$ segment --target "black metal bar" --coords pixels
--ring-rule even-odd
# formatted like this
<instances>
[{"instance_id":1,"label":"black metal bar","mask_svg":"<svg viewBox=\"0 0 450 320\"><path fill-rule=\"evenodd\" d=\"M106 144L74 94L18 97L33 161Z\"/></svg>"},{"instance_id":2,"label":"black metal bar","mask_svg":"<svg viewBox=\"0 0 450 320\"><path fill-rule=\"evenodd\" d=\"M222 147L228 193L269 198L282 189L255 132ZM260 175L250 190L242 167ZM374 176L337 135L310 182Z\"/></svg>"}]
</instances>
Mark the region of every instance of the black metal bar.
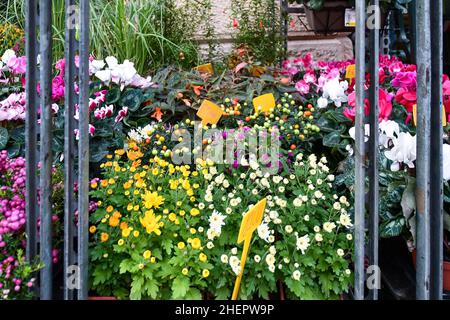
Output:
<instances>
[{"instance_id":1,"label":"black metal bar","mask_svg":"<svg viewBox=\"0 0 450 320\"><path fill-rule=\"evenodd\" d=\"M284 43L284 54L286 60L288 56L288 31L289 9L289 5L287 0L282 0L281 2L281 6L282 26L282 31Z\"/></svg>"},{"instance_id":2,"label":"black metal bar","mask_svg":"<svg viewBox=\"0 0 450 320\"><path fill-rule=\"evenodd\" d=\"M430 0L417 0L416 7L416 13L417 21L416 25L417 43L418 45L416 53L417 61L417 150L416 173L416 234L417 248L416 271L416 298L420 300L429 300L430 278L430 183L430 114L431 70L430 66L431 56L429 49L431 45L430 40Z\"/></svg>"},{"instance_id":3,"label":"black metal bar","mask_svg":"<svg viewBox=\"0 0 450 320\"><path fill-rule=\"evenodd\" d=\"M443 63L443 7L442 0L435 0L430 2L431 26L431 106L431 117L430 168L430 174L432 178L430 184L430 232L431 236L430 251L430 299L441 300L443 292L443 179L443 163L442 158L443 140L442 117L443 108L442 85Z\"/></svg>"},{"instance_id":4,"label":"black metal bar","mask_svg":"<svg viewBox=\"0 0 450 320\"><path fill-rule=\"evenodd\" d=\"M79 130L78 157L79 182L78 189L78 264L80 268L80 288L78 291L78 300L86 300L88 292L88 248L89 242L88 231L89 217L88 212L89 194L89 0L80 0L80 64L79 77L80 81L79 110Z\"/></svg>"},{"instance_id":5,"label":"black metal bar","mask_svg":"<svg viewBox=\"0 0 450 320\"><path fill-rule=\"evenodd\" d=\"M69 270L71 266L75 264L73 246L74 238L74 212L75 208L74 185L74 110L75 95L74 93L75 71L75 66L74 62L75 52L75 26L71 25L74 12L74 0L66 0L65 8L66 12L65 47L65 121L64 144L64 172L65 176L64 201L64 300L73 300L74 296L74 288L69 285L68 280Z\"/></svg>"},{"instance_id":6,"label":"black metal bar","mask_svg":"<svg viewBox=\"0 0 450 320\"><path fill-rule=\"evenodd\" d=\"M51 98L52 94L52 4L51 0L41 0L39 4L40 16L40 99L41 106L40 150L40 161L41 165L40 176L40 258L44 265L40 273L40 299L44 300L48 300L52 298L52 205L51 201L52 187L51 181L52 175L52 102Z\"/></svg>"},{"instance_id":7,"label":"black metal bar","mask_svg":"<svg viewBox=\"0 0 450 320\"><path fill-rule=\"evenodd\" d=\"M364 300L364 281L365 277L364 266L365 224L365 146L364 135L365 119L364 104L365 92L364 88L365 76L365 27L366 23L365 6L365 1L357 1L356 6L356 83L355 87L356 95L355 143L355 224L355 284L355 300Z\"/></svg>"},{"instance_id":8,"label":"black metal bar","mask_svg":"<svg viewBox=\"0 0 450 320\"><path fill-rule=\"evenodd\" d=\"M33 261L37 253L37 229L36 225L37 219L37 130L36 126L37 122L37 50L36 30L37 16L37 7L36 0L30 0L26 2L26 38L25 42L26 50L27 67L26 72L26 102L25 141L26 175L26 230L27 236L26 257L28 262Z\"/></svg>"},{"instance_id":9,"label":"black metal bar","mask_svg":"<svg viewBox=\"0 0 450 320\"><path fill-rule=\"evenodd\" d=\"M378 15L375 19L375 24L370 31L370 86L369 90L370 108L370 132L369 155L370 162L369 171L369 255L369 261L371 266L378 266L378 250L379 218L379 177L378 166L379 144L379 127L378 123L379 113L379 45L380 38L379 31L379 10L370 13ZM369 299L374 300L378 300L378 288L369 288ZM379 0L371 0L371 8L379 8Z\"/></svg>"}]
</instances>

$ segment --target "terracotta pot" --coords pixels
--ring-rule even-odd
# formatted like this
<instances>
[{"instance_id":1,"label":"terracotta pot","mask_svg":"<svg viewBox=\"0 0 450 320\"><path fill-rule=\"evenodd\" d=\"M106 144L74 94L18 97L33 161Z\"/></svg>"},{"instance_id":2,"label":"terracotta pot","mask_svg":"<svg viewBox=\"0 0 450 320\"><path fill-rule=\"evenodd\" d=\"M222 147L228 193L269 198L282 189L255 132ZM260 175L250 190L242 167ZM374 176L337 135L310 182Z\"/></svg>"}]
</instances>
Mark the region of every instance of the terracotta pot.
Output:
<instances>
[{"instance_id":1,"label":"terracotta pot","mask_svg":"<svg viewBox=\"0 0 450 320\"><path fill-rule=\"evenodd\" d=\"M446 291L450 291L450 262L448 261L443 261L443 289ZM416 264L416 251L415 249L412 253L413 263L415 267Z\"/></svg>"},{"instance_id":2,"label":"terracotta pot","mask_svg":"<svg viewBox=\"0 0 450 320\"><path fill-rule=\"evenodd\" d=\"M87 298L89 299L87 300L98 301L115 300L119 300L115 297L111 297L105 296L106 297L100 296L92 296Z\"/></svg>"}]
</instances>

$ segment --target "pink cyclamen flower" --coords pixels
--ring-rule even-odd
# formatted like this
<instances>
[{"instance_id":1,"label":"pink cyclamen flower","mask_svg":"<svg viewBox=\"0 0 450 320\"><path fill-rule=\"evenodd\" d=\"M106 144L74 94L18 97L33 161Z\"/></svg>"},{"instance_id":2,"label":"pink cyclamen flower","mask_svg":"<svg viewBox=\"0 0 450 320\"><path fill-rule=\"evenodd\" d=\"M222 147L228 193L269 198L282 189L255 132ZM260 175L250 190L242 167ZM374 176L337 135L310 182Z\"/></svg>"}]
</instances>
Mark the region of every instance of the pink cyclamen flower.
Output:
<instances>
[{"instance_id":1,"label":"pink cyclamen flower","mask_svg":"<svg viewBox=\"0 0 450 320\"><path fill-rule=\"evenodd\" d=\"M7 67L10 69L13 74L24 74L26 71L26 58L25 56L19 57L14 56L10 58L7 63Z\"/></svg>"},{"instance_id":2,"label":"pink cyclamen flower","mask_svg":"<svg viewBox=\"0 0 450 320\"><path fill-rule=\"evenodd\" d=\"M94 111L94 116L98 119L104 119L113 115L114 109L113 105L108 105L110 106L105 106Z\"/></svg>"},{"instance_id":3,"label":"pink cyclamen flower","mask_svg":"<svg viewBox=\"0 0 450 320\"><path fill-rule=\"evenodd\" d=\"M396 73L394 78L391 82L392 86L396 87L397 88L404 88L408 89L415 90L416 86L416 72L400 72Z\"/></svg>"},{"instance_id":4,"label":"pink cyclamen flower","mask_svg":"<svg viewBox=\"0 0 450 320\"><path fill-rule=\"evenodd\" d=\"M314 73L310 71L310 72L305 73L304 77L303 75L303 81L304 79L305 83L309 84L311 83L315 83L317 79L316 78L316 77Z\"/></svg>"},{"instance_id":5,"label":"pink cyclamen flower","mask_svg":"<svg viewBox=\"0 0 450 320\"><path fill-rule=\"evenodd\" d=\"M310 88L309 84L304 81L305 80L301 80L297 82L295 86L296 90L302 95L305 95L309 93L310 89Z\"/></svg>"},{"instance_id":6,"label":"pink cyclamen flower","mask_svg":"<svg viewBox=\"0 0 450 320\"><path fill-rule=\"evenodd\" d=\"M128 114L128 107L123 107L118 113L118 114L115 119L115 123L121 122Z\"/></svg>"}]
</instances>

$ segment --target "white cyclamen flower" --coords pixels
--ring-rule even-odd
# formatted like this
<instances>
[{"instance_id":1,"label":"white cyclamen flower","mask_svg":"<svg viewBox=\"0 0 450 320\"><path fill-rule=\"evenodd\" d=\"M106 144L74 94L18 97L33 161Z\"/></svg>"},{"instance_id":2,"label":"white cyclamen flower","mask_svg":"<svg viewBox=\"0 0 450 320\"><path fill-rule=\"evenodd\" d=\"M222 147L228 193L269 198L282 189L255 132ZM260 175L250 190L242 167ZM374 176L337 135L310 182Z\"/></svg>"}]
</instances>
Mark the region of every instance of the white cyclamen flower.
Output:
<instances>
[{"instance_id":1,"label":"white cyclamen flower","mask_svg":"<svg viewBox=\"0 0 450 320\"><path fill-rule=\"evenodd\" d=\"M385 156L390 160L394 162L391 165L391 171L398 171L400 168L400 164L404 163L406 165L410 168L414 168L414 162L416 159L416 137L411 135L410 133L400 132L399 136L392 149L384 152Z\"/></svg>"}]
</instances>

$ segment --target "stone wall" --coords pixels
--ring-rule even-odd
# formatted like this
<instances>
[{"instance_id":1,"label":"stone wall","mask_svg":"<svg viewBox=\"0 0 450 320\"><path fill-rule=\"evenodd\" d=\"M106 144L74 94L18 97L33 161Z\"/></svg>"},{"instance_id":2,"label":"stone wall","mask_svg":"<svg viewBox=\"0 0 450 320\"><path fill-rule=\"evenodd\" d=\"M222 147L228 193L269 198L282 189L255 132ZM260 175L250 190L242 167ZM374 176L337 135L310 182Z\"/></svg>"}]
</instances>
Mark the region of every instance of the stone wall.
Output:
<instances>
[{"instance_id":1,"label":"stone wall","mask_svg":"<svg viewBox=\"0 0 450 320\"><path fill-rule=\"evenodd\" d=\"M315 59L334 60L341 60L353 58L353 45L347 34L338 34L325 37L316 35L314 32L310 31L305 14L291 14L289 25L289 38L288 49L294 53L303 53L312 52ZM231 0L211 0L213 8L211 17L217 39L220 44L221 51L228 52L232 47L232 35L233 31L232 24L233 17L231 17Z\"/></svg>"}]
</instances>

